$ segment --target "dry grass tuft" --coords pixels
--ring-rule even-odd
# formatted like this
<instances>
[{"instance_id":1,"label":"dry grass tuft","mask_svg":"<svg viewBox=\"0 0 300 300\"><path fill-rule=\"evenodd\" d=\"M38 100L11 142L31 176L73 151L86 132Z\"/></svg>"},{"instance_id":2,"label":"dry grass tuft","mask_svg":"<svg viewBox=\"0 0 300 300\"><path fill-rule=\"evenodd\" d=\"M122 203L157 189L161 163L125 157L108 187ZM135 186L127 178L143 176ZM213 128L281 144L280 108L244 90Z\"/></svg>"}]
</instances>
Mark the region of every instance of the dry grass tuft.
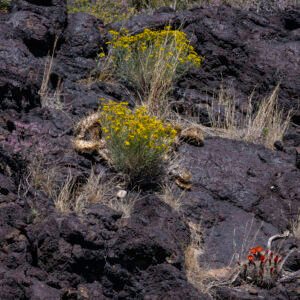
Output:
<instances>
[{"instance_id":1,"label":"dry grass tuft","mask_svg":"<svg viewBox=\"0 0 300 300\"><path fill-rule=\"evenodd\" d=\"M49 88L49 84L54 60L54 56L57 45L58 39L58 37L56 37L53 48L51 56L48 56L45 63L43 78L39 93L41 100L41 105L42 107L46 107L57 110L63 110L63 104L61 99L63 95L62 92L63 88L63 84L61 80L59 79L57 84L56 87L55 91L53 91Z\"/></svg>"},{"instance_id":2,"label":"dry grass tuft","mask_svg":"<svg viewBox=\"0 0 300 300\"><path fill-rule=\"evenodd\" d=\"M229 96L224 88L222 86L216 103L211 106L208 106L208 110L212 126L216 131L217 134L227 138L242 140L258 144L262 144L269 148L274 149L274 141L281 141L285 132L289 126L291 115L290 111L286 117L284 117L283 112L278 108L277 99L278 101L279 84L267 98L263 99L256 110L254 110L252 102L252 96L249 98L247 110L245 114L239 114L237 110L237 104L234 98Z\"/></svg>"},{"instance_id":3,"label":"dry grass tuft","mask_svg":"<svg viewBox=\"0 0 300 300\"><path fill-rule=\"evenodd\" d=\"M112 1L108 0L68 0L68 13L75 13L82 12L90 14L100 19L105 23L108 23L120 21L127 19L136 13L135 7L129 5L128 0L116 0Z\"/></svg>"},{"instance_id":4,"label":"dry grass tuft","mask_svg":"<svg viewBox=\"0 0 300 300\"><path fill-rule=\"evenodd\" d=\"M205 286L204 282L206 278L206 275L203 269L200 267L198 259L201 253L201 249L200 251L198 247L196 247L193 244L189 245L185 251L185 261L186 273L188 281L201 292L205 291Z\"/></svg>"},{"instance_id":5,"label":"dry grass tuft","mask_svg":"<svg viewBox=\"0 0 300 300\"><path fill-rule=\"evenodd\" d=\"M292 224L292 232L295 238L299 239L300 241L300 211L299 209L297 220L293 221Z\"/></svg>"},{"instance_id":6,"label":"dry grass tuft","mask_svg":"<svg viewBox=\"0 0 300 300\"><path fill-rule=\"evenodd\" d=\"M140 196L138 193L133 193L129 192L122 198L117 197L118 192L121 188L122 182L117 177L107 178L104 173L96 174L92 170L90 175L86 182L79 186L75 184L75 180L70 175L67 179L55 201L56 208L63 213L67 213L71 211L74 211L80 214L84 212L84 208L90 203L100 203L109 207L112 209L122 213L124 218L128 218L130 214L135 202Z\"/></svg>"},{"instance_id":7,"label":"dry grass tuft","mask_svg":"<svg viewBox=\"0 0 300 300\"><path fill-rule=\"evenodd\" d=\"M190 283L197 289L201 292L207 295L208 299L215 299L214 288L223 285L230 285L232 280L231 278L235 275L236 271L235 268L230 267L229 265L221 268L213 268L209 265L199 263L199 256L203 254L202 241L202 230L200 224L196 224L192 222L188 223L190 229L191 235L191 243L187 248L185 252L185 263L187 278Z\"/></svg>"},{"instance_id":8,"label":"dry grass tuft","mask_svg":"<svg viewBox=\"0 0 300 300\"><path fill-rule=\"evenodd\" d=\"M70 172L62 186L57 180L59 174L60 176L60 170L56 167L49 167L41 157L37 157L28 165L28 176L26 179L27 187L31 186L43 192L51 199L53 199L56 209L62 213L67 213L74 211L78 213L82 213L86 205L90 203L101 203L123 214L123 218L128 218L135 203L140 197L139 193L127 191L126 195L122 198L118 197L118 192L122 190L123 182L120 178L114 177L109 178L103 173L97 174L92 170L86 182L82 184L79 184L74 176Z\"/></svg>"},{"instance_id":9,"label":"dry grass tuft","mask_svg":"<svg viewBox=\"0 0 300 300\"><path fill-rule=\"evenodd\" d=\"M45 166L45 162L41 156L38 156L33 159L28 166L28 176L26 180L28 186L33 186L35 189L43 191L48 197L53 199L56 198L59 188L59 187L55 179L56 179L58 172L59 172L57 168L52 166L50 167Z\"/></svg>"},{"instance_id":10,"label":"dry grass tuft","mask_svg":"<svg viewBox=\"0 0 300 300\"><path fill-rule=\"evenodd\" d=\"M81 213L84 207L88 203L101 203L117 211L122 212L124 217L129 217L130 213L135 201L138 197L138 194L134 195L129 192L123 199L119 199L117 196L118 191L121 189L122 182L116 177L109 178L105 178L104 173L96 174L92 170L90 175L86 182L79 190L76 196L75 201L75 205L74 210Z\"/></svg>"},{"instance_id":11,"label":"dry grass tuft","mask_svg":"<svg viewBox=\"0 0 300 300\"><path fill-rule=\"evenodd\" d=\"M167 183L162 186L162 190L160 194L158 194L158 196L161 200L167 204L176 211L179 212L181 207L183 198L185 193L185 191L183 191L179 194L175 194L174 188L175 190L175 185L173 184Z\"/></svg>"},{"instance_id":12,"label":"dry grass tuft","mask_svg":"<svg viewBox=\"0 0 300 300\"><path fill-rule=\"evenodd\" d=\"M72 211L73 207L73 200L75 196L75 192L74 187L75 189L74 179L71 174L69 174L65 182L60 190L54 199L54 203L57 210L62 213L68 213Z\"/></svg>"}]
</instances>

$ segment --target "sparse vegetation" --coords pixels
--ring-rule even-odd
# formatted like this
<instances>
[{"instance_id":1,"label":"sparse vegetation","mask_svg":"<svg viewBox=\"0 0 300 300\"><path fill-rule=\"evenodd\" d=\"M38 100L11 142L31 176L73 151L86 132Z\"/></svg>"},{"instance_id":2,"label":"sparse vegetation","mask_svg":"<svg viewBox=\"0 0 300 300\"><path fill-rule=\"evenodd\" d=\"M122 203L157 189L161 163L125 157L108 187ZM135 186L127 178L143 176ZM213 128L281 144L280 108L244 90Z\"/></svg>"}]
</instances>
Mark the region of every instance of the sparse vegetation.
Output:
<instances>
[{"instance_id":1,"label":"sparse vegetation","mask_svg":"<svg viewBox=\"0 0 300 300\"><path fill-rule=\"evenodd\" d=\"M11 0L0 0L0 12L2 11L6 12L8 10L11 3Z\"/></svg>"},{"instance_id":2,"label":"sparse vegetation","mask_svg":"<svg viewBox=\"0 0 300 300\"><path fill-rule=\"evenodd\" d=\"M109 178L103 173L97 174L92 170L90 175L87 180L85 184L80 187L77 192L74 201L74 210L80 213L83 209L88 203L101 203L117 211L122 213L125 218L129 217L132 209L136 200L140 197L139 193L127 192L125 196L121 198L118 195L118 191L121 190L122 185L122 181L118 178L113 176Z\"/></svg>"},{"instance_id":3,"label":"sparse vegetation","mask_svg":"<svg viewBox=\"0 0 300 300\"><path fill-rule=\"evenodd\" d=\"M123 214L123 218L128 218L130 214L135 202L140 197L140 193L131 192L127 192L123 198L118 197L118 192L121 188L122 182L119 178L113 176L109 178L102 172L96 175L92 169L89 177L87 178L86 182L80 185L75 185L75 179L70 176L68 177L55 200L55 206L60 212L65 213L72 211L79 213L83 213L84 209L88 204L95 203L100 203L106 206Z\"/></svg>"},{"instance_id":4,"label":"sparse vegetation","mask_svg":"<svg viewBox=\"0 0 300 300\"><path fill-rule=\"evenodd\" d=\"M72 1L68 1L68 13L76 13L81 12L88 13L100 19L105 23L109 23L123 20L132 16L135 12L135 8L128 5L127 1L121 0L110 1L108 0L95 1L87 0L76 0Z\"/></svg>"},{"instance_id":5,"label":"sparse vegetation","mask_svg":"<svg viewBox=\"0 0 300 300\"><path fill-rule=\"evenodd\" d=\"M158 195L160 199L171 207L176 211L180 211L180 207L181 207L184 195L184 191L179 194L176 193L174 189L174 184L167 183L162 186L162 191Z\"/></svg>"},{"instance_id":6,"label":"sparse vegetation","mask_svg":"<svg viewBox=\"0 0 300 300\"><path fill-rule=\"evenodd\" d=\"M176 10L192 8L193 7L203 5L213 5L228 4L238 8L247 9L254 9L258 11L263 10L261 9L268 10L284 9L291 5L299 5L299 0L140 0L117 0L113 1L105 0L68 0L68 12L73 13L82 12L91 14L107 23L115 22L127 19L141 11L145 10L150 11L161 7L168 6ZM2 0L0 3L0 11L2 2L5 10L11 1L9 0Z\"/></svg>"},{"instance_id":7,"label":"sparse vegetation","mask_svg":"<svg viewBox=\"0 0 300 300\"><path fill-rule=\"evenodd\" d=\"M221 87L218 98L208 109L211 121L211 126L217 130L216 133L225 137L235 139L239 139L259 144L263 144L267 147L273 149L275 141L281 141L285 132L287 129L290 122L291 113L288 113L286 117L279 108L277 102L279 89L278 85L270 95L261 101L255 109L253 108L252 97L249 98L247 110L244 114L240 113L237 109L237 104L235 99L227 94L225 89Z\"/></svg>"},{"instance_id":8,"label":"sparse vegetation","mask_svg":"<svg viewBox=\"0 0 300 300\"><path fill-rule=\"evenodd\" d=\"M111 159L116 170L128 175L131 183L138 186L149 183L154 181L163 174L164 164L163 156L169 151L171 145L174 141L177 132L169 124L165 124L157 118L149 115L147 108L143 106L137 107L133 112L128 108L126 102L117 103L109 100L108 102L103 104L102 111L100 115L100 121L102 128L104 139L106 140Z\"/></svg>"},{"instance_id":9,"label":"sparse vegetation","mask_svg":"<svg viewBox=\"0 0 300 300\"><path fill-rule=\"evenodd\" d=\"M46 59L42 83L40 88L39 93L41 99L41 103L42 107L48 107L52 109L61 110L63 109L62 96L63 82L59 79L58 81L54 91L50 88L50 80L52 72L53 65L55 52L57 47L58 37L56 37L53 47L52 54L47 57Z\"/></svg>"},{"instance_id":10,"label":"sparse vegetation","mask_svg":"<svg viewBox=\"0 0 300 300\"><path fill-rule=\"evenodd\" d=\"M146 28L142 33L131 35L125 30L122 32L110 31L113 39L109 43L111 46L111 50L107 59L111 60L115 70L115 76L122 81L136 90L139 95L142 102L146 103L151 113L161 117L168 111L168 104L167 97L175 80L182 76L191 66L200 67L203 59L198 55L190 44L185 33L179 30L173 30L168 25L164 30L154 31ZM100 57L106 54L100 53Z\"/></svg>"},{"instance_id":11,"label":"sparse vegetation","mask_svg":"<svg viewBox=\"0 0 300 300\"><path fill-rule=\"evenodd\" d=\"M57 210L62 213L67 213L73 210L74 206L75 190L75 181L70 172L67 177L66 180L62 186L58 192L57 190L57 194L54 199L54 203Z\"/></svg>"},{"instance_id":12,"label":"sparse vegetation","mask_svg":"<svg viewBox=\"0 0 300 300\"><path fill-rule=\"evenodd\" d=\"M200 265L199 258L202 253L203 253L202 236L203 233L201 228L201 224L197 224L192 222L188 222L189 230L190 228L191 240L190 244L185 250L185 266L187 278L190 283L198 290L202 293L207 294L211 294L209 282L213 279L209 272L210 270Z\"/></svg>"},{"instance_id":13,"label":"sparse vegetation","mask_svg":"<svg viewBox=\"0 0 300 300\"><path fill-rule=\"evenodd\" d=\"M179 9L183 9L187 8L193 4L197 3L197 0L140 0L142 1L136 0L132 0L128 2L130 2L132 6L134 6L137 10L146 9L155 9L166 6L169 6L176 10Z\"/></svg>"},{"instance_id":14,"label":"sparse vegetation","mask_svg":"<svg viewBox=\"0 0 300 300\"><path fill-rule=\"evenodd\" d=\"M298 0L202 0L197 3L202 2L202 4L228 4L238 8L245 9L254 9L259 12L261 10L271 10L284 9L289 6L291 5L295 5L299 4Z\"/></svg>"},{"instance_id":15,"label":"sparse vegetation","mask_svg":"<svg viewBox=\"0 0 300 300\"><path fill-rule=\"evenodd\" d=\"M297 219L292 222L292 232L295 237L300 240L300 209L298 212Z\"/></svg>"},{"instance_id":16,"label":"sparse vegetation","mask_svg":"<svg viewBox=\"0 0 300 300\"><path fill-rule=\"evenodd\" d=\"M28 170L27 186L31 186L38 190L43 192L51 199L53 199L56 209L62 213L68 213L75 210L78 213L82 213L85 207L90 203L101 203L117 211L122 213L125 218L129 217L132 208L135 202L140 196L140 194L135 192L127 192L125 196L121 198L118 195L118 191L123 189L124 181L116 177L117 176L108 177L102 172L96 175L92 168L90 175L84 183L78 183L75 177L70 172L67 176L63 184L57 181L60 170L56 167L50 167L45 163L41 157L38 157L30 163Z\"/></svg>"},{"instance_id":17,"label":"sparse vegetation","mask_svg":"<svg viewBox=\"0 0 300 300\"><path fill-rule=\"evenodd\" d=\"M55 199L59 190L59 185L55 179L56 179L59 171L56 166L47 166L46 162L43 160L42 155L38 155L33 158L28 166L28 176L25 183L29 186L33 186L36 189L44 192L50 199Z\"/></svg>"}]
</instances>

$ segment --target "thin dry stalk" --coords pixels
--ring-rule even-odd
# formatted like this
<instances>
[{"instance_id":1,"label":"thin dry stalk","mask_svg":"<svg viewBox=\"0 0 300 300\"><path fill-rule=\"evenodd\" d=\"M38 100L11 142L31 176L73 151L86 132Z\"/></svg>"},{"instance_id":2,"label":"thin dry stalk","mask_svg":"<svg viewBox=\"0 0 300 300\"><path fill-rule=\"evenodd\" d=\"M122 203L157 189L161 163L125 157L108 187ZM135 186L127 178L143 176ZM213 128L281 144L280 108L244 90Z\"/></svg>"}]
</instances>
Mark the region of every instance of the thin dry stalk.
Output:
<instances>
[{"instance_id":1,"label":"thin dry stalk","mask_svg":"<svg viewBox=\"0 0 300 300\"><path fill-rule=\"evenodd\" d=\"M246 222L245 226L243 228L239 228L239 230L243 230L244 228L242 243L237 244L235 239L236 233L236 228L234 229L233 236L233 253L230 263L229 261L229 266L236 266L238 262L242 261L247 254L250 248L254 245L256 245L257 237L261 230L263 225L262 222L255 232L253 231L256 226L257 228L257 224L254 224L255 218L254 220L254 216L250 221ZM237 238L238 241L241 238Z\"/></svg>"},{"instance_id":2,"label":"thin dry stalk","mask_svg":"<svg viewBox=\"0 0 300 300\"><path fill-rule=\"evenodd\" d=\"M296 220L292 222L292 232L295 238L299 239L300 241L300 210L299 210L297 219Z\"/></svg>"},{"instance_id":3,"label":"thin dry stalk","mask_svg":"<svg viewBox=\"0 0 300 300\"><path fill-rule=\"evenodd\" d=\"M62 213L68 213L72 211L73 205L74 193L74 180L70 172L62 188L55 199L54 202L56 209Z\"/></svg>"},{"instance_id":4,"label":"thin dry stalk","mask_svg":"<svg viewBox=\"0 0 300 300\"><path fill-rule=\"evenodd\" d=\"M61 99L62 95L63 85L61 80L58 81L55 91L53 93L49 87L49 83L52 71L54 59L55 52L57 45L58 41L58 37L55 38L53 49L50 57L49 55L46 59L44 70L43 78L41 86L39 92L38 92L41 98L41 103L42 107L47 107L58 110L62 110L63 109L63 105Z\"/></svg>"},{"instance_id":5,"label":"thin dry stalk","mask_svg":"<svg viewBox=\"0 0 300 300\"><path fill-rule=\"evenodd\" d=\"M220 128L225 129L229 132L235 132L237 127L236 112L237 114L235 100L230 96L227 93L226 89L221 85L217 100L213 102L211 108L209 106L208 110L212 128Z\"/></svg>"},{"instance_id":6,"label":"thin dry stalk","mask_svg":"<svg viewBox=\"0 0 300 300\"><path fill-rule=\"evenodd\" d=\"M203 267L199 262L199 256L203 254L202 243L202 230L201 225L191 222L187 222L191 233L191 241L190 245L186 248L185 253L185 265L187 278L190 283L198 290L202 293L206 294L210 299L212 291L211 292L212 282L224 271L221 269L213 270L207 267Z\"/></svg>"},{"instance_id":7,"label":"thin dry stalk","mask_svg":"<svg viewBox=\"0 0 300 300\"><path fill-rule=\"evenodd\" d=\"M115 198L115 194L113 190L113 186L115 186L117 182L114 178L107 180L104 179L104 173L99 173L101 174L96 175L93 170L92 170L90 175L86 182L80 189L77 194L75 201L75 211L82 212L82 210L87 203L97 203L101 202L106 204L111 202Z\"/></svg>"},{"instance_id":8,"label":"thin dry stalk","mask_svg":"<svg viewBox=\"0 0 300 300\"><path fill-rule=\"evenodd\" d=\"M289 125L291 117L290 111L284 120L283 112L279 110L277 102L279 89L279 84L274 90L269 97L263 100L260 104L256 114L254 115L249 112L246 117L246 124L248 124L246 128L246 132L243 139L247 141L256 143L258 142L262 143L269 148L274 148L274 141L281 141ZM249 105L251 108L251 101L249 101Z\"/></svg>"},{"instance_id":9,"label":"thin dry stalk","mask_svg":"<svg viewBox=\"0 0 300 300\"><path fill-rule=\"evenodd\" d=\"M35 189L43 191L48 197L54 199L57 195L59 188L56 179L58 171L57 167L46 167L44 160L40 157L36 157L34 160L33 158L31 162L28 166L28 171L27 186L33 186Z\"/></svg>"}]
</instances>

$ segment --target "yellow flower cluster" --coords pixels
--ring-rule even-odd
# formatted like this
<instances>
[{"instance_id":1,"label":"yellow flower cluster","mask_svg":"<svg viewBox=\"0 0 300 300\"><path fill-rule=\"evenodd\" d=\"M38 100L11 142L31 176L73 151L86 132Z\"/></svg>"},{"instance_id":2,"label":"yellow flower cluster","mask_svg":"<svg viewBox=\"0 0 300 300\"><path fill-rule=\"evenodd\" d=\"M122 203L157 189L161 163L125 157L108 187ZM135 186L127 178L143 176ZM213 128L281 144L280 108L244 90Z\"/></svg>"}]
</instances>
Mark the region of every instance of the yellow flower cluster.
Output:
<instances>
[{"instance_id":1,"label":"yellow flower cluster","mask_svg":"<svg viewBox=\"0 0 300 300\"><path fill-rule=\"evenodd\" d=\"M128 108L128 102L123 102L117 103L113 101L110 101L103 105L100 120L105 139L112 148L119 147L121 151L124 150L127 152L131 150L137 151L137 149L144 154L150 151L161 154L168 150L171 144L172 144L177 133L170 124L165 124L157 118L149 115L146 107L140 106L133 111Z\"/></svg>"},{"instance_id":2,"label":"yellow flower cluster","mask_svg":"<svg viewBox=\"0 0 300 300\"><path fill-rule=\"evenodd\" d=\"M163 174L164 164L163 156L169 149L174 140L177 133L170 124L165 124L155 117L149 115L147 109L143 106L139 106L133 111L129 109L126 102L117 103L113 101L103 102L101 114L100 115L100 121L102 128L103 136L106 140L109 153L113 165L115 169L129 176L131 183L140 186L158 178Z\"/></svg>"},{"instance_id":3,"label":"yellow flower cluster","mask_svg":"<svg viewBox=\"0 0 300 300\"><path fill-rule=\"evenodd\" d=\"M160 58L164 55L169 59L178 61L181 65L190 64L196 67L200 66L203 60L196 52L194 48L190 43L185 33L179 30L172 30L170 26L166 26L165 29L157 31L146 29L141 33L129 36L128 31L124 30L122 32L110 31L112 37L112 41L107 43L112 45L115 55L119 55L118 51L121 51L123 57L128 60L140 52L148 51L151 56L154 60Z\"/></svg>"}]
</instances>

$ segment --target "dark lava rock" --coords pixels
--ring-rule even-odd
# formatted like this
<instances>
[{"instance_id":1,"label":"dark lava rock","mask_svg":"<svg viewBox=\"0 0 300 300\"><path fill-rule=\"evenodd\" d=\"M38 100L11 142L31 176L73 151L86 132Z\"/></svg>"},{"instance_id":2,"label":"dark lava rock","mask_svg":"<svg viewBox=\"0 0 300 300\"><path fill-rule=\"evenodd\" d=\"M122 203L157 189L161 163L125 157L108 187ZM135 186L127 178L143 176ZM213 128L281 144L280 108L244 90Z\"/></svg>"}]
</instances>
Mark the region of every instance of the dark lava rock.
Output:
<instances>
[{"instance_id":1,"label":"dark lava rock","mask_svg":"<svg viewBox=\"0 0 300 300\"><path fill-rule=\"evenodd\" d=\"M68 25L65 30L63 38L64 40L62 46L58 52L56 61L54 66L53 73L57 76L64 79L75 81L89 77L91 70L96 69L96 61L95 59L100 50L104 45L104 42L101 36L99 28L102 22L90 15L83 13L76 13L68 16Z\"/></svg>"},{"instance_id":2,"label":"dark lava rock","mask_svg":"<svg viewBox=\"0 0 300 300\"><path fill-rule=\"evenodd\" d=\"M184 249L189 243L189 232L186 225L180 219L167 205L159 200L155 197L148 197L137 202L134 208L134 210L128 223L119 233L118 239L112 249L113 255L109 258L116 262L119 261L128 269L137 268L141 270L147 269L150 265L164 263L168 257L173 257L172 261L178 268L183 269L183 263L182 258ZM146 243L147 247L145 248Z\"/></svg>"},{"instance_id":3,"label":"dark lava rock","mask_svg":"<svg viewBox=\"0 0 300 300\"><path fill-rule=\"evenodd\" d=\"M24 44L17 40L7 39L5 40L1 40L0 57L0 103L1 109L14 108L12 109L20 110L24 109L27 110L38 105L39 101L37 94L41 83L42 82L40 74L42 74L42 69Z\"/></svg>"},{"instance_id":4,"label":"dark lava rock","mask_svg":"<svg viewBox=\"0 0 300 300\"><path fill-rule=\"evenodd\" d=\"M66 21L66 6L65 1L50 1L46 2L40 1L21 1L13 1L12 13L6 18L0 21L0 34L1 38L0 57L0 104L2 108L13 108L19 110L24 109L28 110L39 105L39 97L38 92L41 87L45 61L40 61L35 58L47 55L53 48L55 38L59 36L64 28Z\"/></svg>"},{"instance_id":5,"label":"dark lava rock","mask_svg":"<svg viewBox=\"0 0 300 300\"><path fill-rule=\"evenodd\" d=\"M295 167L293 156L280 152L275 153L259 146L218 138L206 139L205 147L199 148L188 146L183 147L180 151L185 158L184 164L193 173L193 187L191 192L187 193L184 203L184 210L187 217L197 224L201 223L204 230L204 238L205 252L203 259L209 266L220 267L229 264L233 254L245 255L250 247L257 244L265 246L269 237L289 228L292 220L296 219L300 204L300 171Z\"/></svg>"},{"instance_id":6,"label":"dark lava rock","mask_svg":"<svg viewBox=\"0 0 300 300\"><path fill-rule=\"evenodd\" d=\"M99 52L101 46L105 46L102 38L99 31L100 26L103 25L101 21L90 15L85 13L76 13L68 16L68 25L65 30L64 35L64 42L59 52L61 54L65 56L74 57L78 56L88 58L95 58Z\"/></svg>"},{"instance_id":7,"label":"dark lava rock","mask_svg":"<svg viewBox=\"0 0 300 300\"><path fill-rule=\"evenodd\" d=\"M118 100L128 100L133 107L134 100L130 92L120 84L97 82L86 84L82 82L97 68L96 57L99 49L105 45L106 30L100 20L82 13L66 16L66 2L61 0L14 0L11 13L0 16L0 269L0 299L210 299L198 291L187 281L184 259L185 251L191 242L191 234L187 222L201 226L203 252L199 259L200 265L216 272L230 264L233 256L243 258L249 248L258 244L265 246L268 238L272 235L290 228L299 210L299 159L295 160L295 147L299 146L298 131L290 131L276 153L261 146L217 138L207 139L204 147L183 146L180 150L184 165L193 173L193 186L191 191L185 193L180 214L153 195L144 195L136 202L130 217L126 219L119 213L99 203L87 205L81 214L72 213L60 214L55 210L54 199L32 186L23 187L28 177L28 164L34 161L39 153L49 166L55 166L59 171L55 179L56 183L62 185L70 171L79 185L85 181L92 167L106 170L96 155L80 155L72 148L73 127L82 117L98 109L100 97ZM183 108L188 107L196 110L212 102L212 95L222 81L229 84L242 104L254 87L263 95L281 81L280 104L287 109L295 106L299 92L297 63L299 59L299 11L291 10L265 16L221 6L217 8L202 8L177 13L170 10L161 10L150 16L141 15L133 18L125 24L129 30L139 32L145 27L162 28L170 22L176 27L182 25L195 47L206 59L202 69L190 71L176 86L174 95ZM215 297L222 299L297 299L297 286L295 282L287 282L277 286L271 291L245 287L222 287L215 289ZM47 56L52 50L56 35L58 39L48 87L52 94L62 82L61 92L62 109L49 105L41 108L40 88ZM286 270L299 271L299 256L296 252L287 262ZM289 240L282 249L283 254L293 247L299 247L297 240ZM298 123L297 112L292 121ZM113 28L119 28L120 24L113 24Z\"/></svg>"},{"instance_id":8,"label":"dark lava rock","mask_svg":"<svg viewBox=\"0 0 300 300\"><path fill-rule=\"evenodd\" d=\"M146 296L151 299L163 296L165 299L172 299L172 295L184 294L187 298L196 299L206 299L199 295L191 285L186 282L186 278L183 273L184 269L183 253L190 241L188 228L179 215L175 213L170 207L153 196L148 196L136 202L132 214L126 225L119 230L116 238L109 249L108 261L111 265L105 272L118 289L122 288L122 294L128 298L138 298ZM131 273L135 274L134 280L129 278ZM127 294L123 294L125 290Z\"/></svg>"},{"instance_id":9,"label":"dark lava rock","mask_svg":"<svg viewBox=\"0 0 300 300\"><path fill-rule=\"evenodd\" d=\"M43 56L47 55L49 51L53 49L55 38L60 36L65 27L67 19L66 8L66 1L62 0L56 1L34 1L16 0L13 4L12 13L8 22L12 27L16 36L22 39L31 52L36 56Z\"/></svg>"}]
</instances>

